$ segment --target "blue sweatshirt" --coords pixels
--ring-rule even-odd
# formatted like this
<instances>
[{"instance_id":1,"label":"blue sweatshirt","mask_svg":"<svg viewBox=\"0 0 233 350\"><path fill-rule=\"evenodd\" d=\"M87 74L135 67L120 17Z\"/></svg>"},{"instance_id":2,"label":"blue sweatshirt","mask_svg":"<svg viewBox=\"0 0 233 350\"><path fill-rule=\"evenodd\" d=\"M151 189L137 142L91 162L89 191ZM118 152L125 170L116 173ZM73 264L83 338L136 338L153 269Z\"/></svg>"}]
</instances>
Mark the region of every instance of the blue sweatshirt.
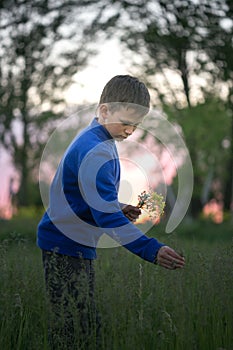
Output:
<instances>
[{"instance_id":1,"label":"blue sweatshirt","mask_svg":"<svg viewBox=\"0 0 233 350\"><path fill-rule=\"evenodd\" d=\"M155 260L158 250L164 245L153 238L147 237L132 223L125 217L121 209L121 205L118 201L118 194L120 178L120 167L118 155L115 143L108 131L94 119L91 124L78 135L67 149L59 165L50 188L49 206L41 220L38 226L37 243L41 249L52 251L71 256L92 259L96 259L96 247L101 236L105 233L115 241L143 259L151 262Z\"/></svg>"}]
</instances>

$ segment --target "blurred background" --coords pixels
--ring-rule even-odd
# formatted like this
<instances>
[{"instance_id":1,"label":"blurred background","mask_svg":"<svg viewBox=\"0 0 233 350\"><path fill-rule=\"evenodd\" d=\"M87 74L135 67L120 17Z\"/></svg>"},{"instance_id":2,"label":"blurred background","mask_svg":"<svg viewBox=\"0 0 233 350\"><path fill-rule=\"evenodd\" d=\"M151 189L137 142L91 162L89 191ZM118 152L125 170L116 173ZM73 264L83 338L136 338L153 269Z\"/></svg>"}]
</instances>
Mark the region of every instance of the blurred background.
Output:
<instances>
[{"instance_id":1,"label":"blurred background","mask_svg":"<svg viewBox=\"0 0 233 350\"><path fill-rule=\"evenodd\" d=\"M83 0L78 1L66 0L9 0L0 2L0 178L0 217L3 222L16 216L35 217L43 211L38 183L39 165L44 147L49 137L59 123L80 108L89 104L97 103L103 87L115 74L134 74L149 87L152 101L151 106L159 110L181 133L189 150L194 170L194 189L187 216L190 222L197 220L208 220L216 224L227 222L232 224L233 216L233 51L233 2L229 0L150 0L125 1L109 0ZM164 156L163 147L154 139L154 147L158 148L163 169L167 176L168 195L167 216L172 209L177 189L177 177L170 160ZM147 142L145 133L142 137L142 142Z\"/></svg>"}]
</instances>

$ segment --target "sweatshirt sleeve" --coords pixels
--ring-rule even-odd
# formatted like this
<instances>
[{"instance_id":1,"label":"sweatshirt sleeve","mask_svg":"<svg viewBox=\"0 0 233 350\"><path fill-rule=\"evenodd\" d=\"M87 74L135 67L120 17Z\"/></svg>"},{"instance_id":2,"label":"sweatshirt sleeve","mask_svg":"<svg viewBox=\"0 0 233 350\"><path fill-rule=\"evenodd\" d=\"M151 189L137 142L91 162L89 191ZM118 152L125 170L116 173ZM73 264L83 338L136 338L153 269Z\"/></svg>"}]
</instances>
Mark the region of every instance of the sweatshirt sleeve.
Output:
<instances>
[{"instance_id":1,"label":"sweatshirt sleeve","mask_svg":"<svg viewBox=\"0 0 233 350\"><path fill-rule=\"evenodd\" d=\"M159 249L164 245L156 240L155 238L149 238L124 216L121 205L118 201L118 185L115 172L118 160L114 159L104 150L99 150L97 155L93 153L82 162L82 166L81 173L79 170L79 184L82 195L85 201L89 206L94 220L97 226L103 229L103 231L131 252L148 261L154 262Z\"/></svg>"}]
</instances>

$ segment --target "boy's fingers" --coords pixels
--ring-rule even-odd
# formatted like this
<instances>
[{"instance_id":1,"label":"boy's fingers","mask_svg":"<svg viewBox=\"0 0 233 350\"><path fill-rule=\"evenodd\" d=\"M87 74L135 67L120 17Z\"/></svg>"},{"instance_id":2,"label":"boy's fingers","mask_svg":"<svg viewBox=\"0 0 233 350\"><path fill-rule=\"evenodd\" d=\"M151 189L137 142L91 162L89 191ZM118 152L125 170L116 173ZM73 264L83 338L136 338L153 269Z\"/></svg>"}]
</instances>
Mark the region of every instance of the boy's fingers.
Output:
<instances>
[{"instance_id":1,"label":"boy's fingers","mask_svg":"<svg viewBox=\"0 0 233 350\"><path fill-rule=\"evenodd\" d=\"M165 268L172 270L180 268L183 268L184 264L184 263L177 262L173 261L170 261L166 259L159 259L158 261L158 265L159 265Z\"/></svg>"},{"instance_id":2,"label":"boy's fingers","mask_svg":"<svg viewBox=\"0 0 233 350\"><path fill-rule=\"evenodd\" d=\"M141 210L138 208L134 206L128 205L124 210L123 208L123 212L126 217L130 220L133 221L137 219L141 213Z\"/></svg>"},{"instance_id":3,"label":"boy's fingers","mask_svg":"<svg viewBox=\"0 0 233 350\"><path fill-rule=\"evenodd\" d=\"M141 213L130 212L129 215L134 218L137 218L140 214Z\"/></svg>"},{"instance_id":4,"label":"boy's fingers","mask_svg":"<svg viewBox=\"0 0 233 350\"><path fill-rule=\"evenodd\" d=\"M159 251L157 256L157 260L158 264L166 268L171 269L181 268L183 267L185 263L185 259L177 253L171 248L167 246L163 246Z\"/></svg>"},{"instance_id":5,"label":"boy's fingers","mask_svg":"<svg viewBox=\"0 0 233 350\"><path fill-rule=\"evenodd\" d=\"M136 215L142 214L141 213L141 209L140 209L136 207L132 206L130 209L130 212L135 214Z\"/></svg>"},{"instance_id":6,"label":"boy's fingers","mask_svg":"<svg viewBox=\"0 0 233 350\"><path fill-rule=\"evenodd\" d=\"M125 216L130 220L132 221L136 221L136 219L137 219L139 215L126 214Z\"/></svg>"}]
</instances>

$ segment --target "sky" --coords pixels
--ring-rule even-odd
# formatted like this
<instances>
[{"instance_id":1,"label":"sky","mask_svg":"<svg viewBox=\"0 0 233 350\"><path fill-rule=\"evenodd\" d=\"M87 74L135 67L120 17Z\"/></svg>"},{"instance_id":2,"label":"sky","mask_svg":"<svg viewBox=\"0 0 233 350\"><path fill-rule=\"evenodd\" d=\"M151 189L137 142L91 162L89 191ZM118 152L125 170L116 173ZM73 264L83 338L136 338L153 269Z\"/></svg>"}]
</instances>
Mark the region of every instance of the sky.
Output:
<instances>
[{"instance_id":1,"label":"sky","mask_svg":"<svg viewBox=\"0 0 233 350\"><path fill-rule=\"evenodd\" d=\"M105 85L113 76L121 74L129 74L126 67L123 62L123 57L119 48L119 46L116 40L112 40L102 45L101 51L97 57L91 58L88 67L81 71L76 74L74 78L75 83L68 89L65 95L67 102L72 103L76 103L81 104L86 102L97 103L103 88Z\"/></svg>"}]
</instances>

